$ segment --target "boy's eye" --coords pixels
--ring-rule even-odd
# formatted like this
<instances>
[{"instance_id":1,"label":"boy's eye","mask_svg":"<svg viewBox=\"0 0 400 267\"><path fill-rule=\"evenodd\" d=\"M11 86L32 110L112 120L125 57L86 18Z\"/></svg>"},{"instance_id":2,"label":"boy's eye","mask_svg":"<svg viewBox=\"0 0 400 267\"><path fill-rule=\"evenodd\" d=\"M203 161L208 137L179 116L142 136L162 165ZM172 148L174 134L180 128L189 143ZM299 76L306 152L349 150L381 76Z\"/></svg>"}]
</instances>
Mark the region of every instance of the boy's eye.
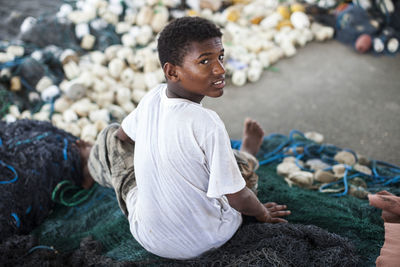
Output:
<instances>
[{"instance_id":1,"label":"boy's eye","mask_svg":"<svg viewBox=\"0 0 400 267\"><path fill-rule=\"evenodd\" d=\"M224 55L220 55L219 58L219 60L223 62L224 58Z\"/></svg>"},{"instance_id":2,"label":"boy's eye","mask_svg":"<svg viewBox=\"0 0 400 267\"><path fill-rule=\"evenodd\" d=\"M209 60L207 59L205 59L199 62L202 64L206 64L209 63Z\"/></svg>"}]
</instances>

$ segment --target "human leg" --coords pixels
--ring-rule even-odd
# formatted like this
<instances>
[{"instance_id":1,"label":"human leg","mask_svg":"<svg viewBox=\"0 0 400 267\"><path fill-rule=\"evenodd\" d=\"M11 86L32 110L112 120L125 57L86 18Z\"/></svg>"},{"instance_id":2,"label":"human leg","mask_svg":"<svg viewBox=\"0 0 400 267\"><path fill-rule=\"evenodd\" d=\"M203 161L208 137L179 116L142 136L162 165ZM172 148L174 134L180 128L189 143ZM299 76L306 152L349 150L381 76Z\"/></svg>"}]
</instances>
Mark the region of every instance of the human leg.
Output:
<instances>
[{"instance_id":1,"label":"human leg","mask_svg":"<svg viewBox=\"0 0 400 267\"><path fill-rule=\"evenodd\" d=\"M264 134L264 132L260 125L256 121L249 118L246 118L244 124L242 143L241 149L239 150L249 153L255 157L257 154L261 146L263 140Z\"/></svg>"},{"instance_id":2,"label":"human leg","mask_svg":"<svg viewBox=\"0 0 400 267\"><path fill-rule=\"evenodd\" d=\"M88 170L93 179L102 186L114 188L120 208L126 215L128 214L125 203L127 194L136 184L133 162L134 145L120 140L116 136L119 125L117 124L111 124L102 131L98 136L95 144L91 149L87 164Z\"/></svg>"},{"instance_id":3,"label":"human leg","mask_svg":"<svg viewBox=\"0 0 400 267\"><path fill-rule=\"evenodd\" d=\"M242 145L240 150L233 150L237 162L242 175L246 182L246 186L252 190L257 195L258 180L258 176L255 172L259 166L258 161L255 156L258 152L262 142L264 136L264 132L259 124L255 121L247 118L244 123L243 137L242 141Z\"/></svg>"}]
</instances>

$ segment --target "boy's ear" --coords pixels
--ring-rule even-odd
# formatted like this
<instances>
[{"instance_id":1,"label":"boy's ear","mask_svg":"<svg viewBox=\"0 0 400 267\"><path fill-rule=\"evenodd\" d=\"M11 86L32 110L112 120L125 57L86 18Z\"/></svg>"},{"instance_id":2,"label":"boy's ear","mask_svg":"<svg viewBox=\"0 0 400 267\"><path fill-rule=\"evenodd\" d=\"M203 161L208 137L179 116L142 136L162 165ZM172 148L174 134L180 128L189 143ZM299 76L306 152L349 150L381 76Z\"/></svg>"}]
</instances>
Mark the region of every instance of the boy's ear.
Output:
<instances>
[{"instance_id":1,"label":"boy's ear","mask_svg":"<svg viewBox=\"0 0 400 267\"><path fill-rule=\"evenodd\" d=\"M174 65L168 62L164 64L163 69L165 75L167 80L174 82L175 82L179 81L179 76L177 70L177 66Z\"/></svg>"}]
</instances>

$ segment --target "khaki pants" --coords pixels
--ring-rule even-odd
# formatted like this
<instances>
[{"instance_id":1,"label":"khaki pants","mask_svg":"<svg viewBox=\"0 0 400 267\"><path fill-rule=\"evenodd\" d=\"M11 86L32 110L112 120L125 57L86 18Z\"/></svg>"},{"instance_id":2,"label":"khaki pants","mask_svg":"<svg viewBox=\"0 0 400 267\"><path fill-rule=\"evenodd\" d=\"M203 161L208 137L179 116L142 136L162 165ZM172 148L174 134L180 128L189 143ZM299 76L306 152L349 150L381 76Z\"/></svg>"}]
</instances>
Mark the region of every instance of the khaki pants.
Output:
<instances>
[{"instance_id":1,"label":"khaki pants","mask_svg":"<svg viewBox=\"0 0 400 267\"><path fill-rule=\"evenodd\" d=\"M118 139L116 135L119 125L115 123L105 128L99 135L91 151L88 162L88 169L94 180L102 186L114 188L119 205L124 214L127 215L128 213L126 206L126 197L129 191L136 186L135 174L133 165L134 145L127 142L123 142ZM250 188L254 193L257 193L258 177L255 171L259 166L256 158L252 155L243 151L233 150L237 162L242 175L246 182L246 186Z\"/></svg>"}]
</instances>

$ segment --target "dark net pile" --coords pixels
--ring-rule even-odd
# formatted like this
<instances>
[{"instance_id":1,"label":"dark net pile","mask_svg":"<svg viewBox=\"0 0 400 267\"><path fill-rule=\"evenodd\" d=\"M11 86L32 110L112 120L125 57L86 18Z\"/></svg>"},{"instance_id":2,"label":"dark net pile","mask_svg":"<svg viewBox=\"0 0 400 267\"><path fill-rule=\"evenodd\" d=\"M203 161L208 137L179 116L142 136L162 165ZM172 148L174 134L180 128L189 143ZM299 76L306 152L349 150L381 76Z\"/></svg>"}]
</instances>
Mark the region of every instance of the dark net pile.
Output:
<instances>
[{"instance_id":1,"label":"dark net pile","mask_svg":"<svg viewBox=\"0 0 400 267\"><path fill-rule=\"evenodd\" d=\"M220 266L355 266L358 262L358 258L350 242L346 239L315 226L310 225L290 224L278 224L250 223L242 226L232 239L221 248L204 255L197 259L189 261L177 262L174 264L191 265L195 266L200 264L209 265L214 264Z\"/></svg>"},{"instance_id":2,"label":"dark net pile","mask_svg":"<svg viewBox=\"0 0 400 267\"><path fill-rule=\"evenodd\" d=\"M141 261L117 261L102 255L103 246L99 241L95 241L92 237L87 237L82 240L79 248L69 253L58 253L50 248L38 250L34 252L26 253L30 247L37 246L38 242L33 236L21 236L5 241L0 248L5 256L9 251L11 256L0 258L4 262L14 265L41 264L72 266L125 266L140 265L163 266L355 266L360 263L352 244L346 239L335 234L330 233L318 227L310 225L288 224L271 224L249 223L242 226L231 240L219 249L209 252L195 259L183 261L162 259L157 257L151 257Z\"/></svg>"},{"instance_id":3,"label":"dark net pile","mask_svg":"<svg viewBox=\"0 0 400 267\"><path fill-rule=\"evenodd\" d=\"M282 225L257 224L249 222L224 246L201 257L190 261L173 261L160 258L144 250L131 236L128 222L118 207L113 190L96 186L95 191L87 202L71 208L59 207L34 233L38 238L37 245L52 246L62 254L76 255L79 250L80 260L87 264L94 261L98 264L112 259L114 263L124 264L183 265L210 265L223 266L227 265L314 266L338 266L355 265L358 256L360 261L359 267L373 265L383 242L383 224L378 210L368 205L368 201L349 196L341 198L333 198L320 193L299 188L289 188L281 177L276 175L274 166L262 166L259 171L260 179L259 195L262 201L274 201L287 204L293 213L288 218L290 224ZM35 255L30 255L26 260L30 260ZM94 257L93 247L97 249Z\"/></svg>"},{"instance_id":4,"label":"dark net pile","mask_svg":"<svg viewBox=\"0 0 400 267\"><path fill-rule=\"evenodd\" d=\"M78 150L72 145L77 138L64 131L56 128L47 122L27 120L20 120L9 124L0 120L0 212L0 240L2 241L13 234L27 234L44 221L54 206L54 202L51 199L52 191L60 181L69 180L80 185L81 175L80 155Z\"/></svg>"}]
</instances>

